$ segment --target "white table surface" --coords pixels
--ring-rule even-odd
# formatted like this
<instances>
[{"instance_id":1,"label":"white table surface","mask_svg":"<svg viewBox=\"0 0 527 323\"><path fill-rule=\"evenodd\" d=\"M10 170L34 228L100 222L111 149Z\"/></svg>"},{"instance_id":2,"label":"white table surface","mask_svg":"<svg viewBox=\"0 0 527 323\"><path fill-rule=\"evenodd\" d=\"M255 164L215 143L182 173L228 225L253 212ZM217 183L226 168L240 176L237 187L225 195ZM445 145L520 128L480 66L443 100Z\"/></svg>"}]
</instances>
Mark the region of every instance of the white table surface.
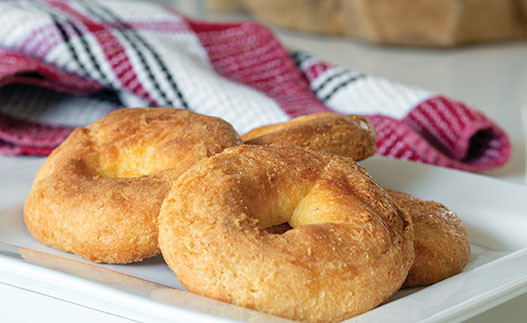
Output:
<instances>
[{"instance_id":1,"label":"white table surface","mask_svg":"<svg viewBox=\"0 0 527 323\"><path fill-rule=\"evenodd\" d=\"M501 168L484 173L503 180L526 185L526 146L527 108L527 42L512 42L473 46L456 49L437 49L386 47L371 45L345 38L298 33L276 28L275 32L287 48L304 50L312 53L329 62L417 86L458 99L482 111L508 132L512 145L512 157L508 164ZM126 319L0 283L0 321L11 322L46 321L107 322L125 321ZM468 322L524 322L527 315L527 293L473 318ZM14 158L0 157L0 171L7 171L21 166L34 167L41 164L43 159L30 157L20 157ZM205 18L211 17L202 11L201 5L185 1L175 1L182 11Z\"/></svg>"}]
</instances>

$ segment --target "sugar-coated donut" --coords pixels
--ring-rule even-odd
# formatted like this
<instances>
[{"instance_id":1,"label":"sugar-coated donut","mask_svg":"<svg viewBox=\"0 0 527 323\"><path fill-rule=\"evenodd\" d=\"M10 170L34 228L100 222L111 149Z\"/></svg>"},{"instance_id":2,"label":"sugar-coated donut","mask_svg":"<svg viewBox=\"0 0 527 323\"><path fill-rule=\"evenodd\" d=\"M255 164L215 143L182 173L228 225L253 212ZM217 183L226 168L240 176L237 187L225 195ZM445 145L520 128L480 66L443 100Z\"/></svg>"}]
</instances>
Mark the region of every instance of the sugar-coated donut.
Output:
<instances>
[{"instance_id":1,"label":"sugar-coated donut","mask_svg":"<svg viewBox=\"0 0 527 323\"><path fill-rule=\"evenodd\" d=\"M200 161L179 177L163 202L160 214L160 246L163 256L182 284L192 292L286 318L309 321L339 321L372 309L387 299L400 288L413 261L413 235L411 221L408 215L397 208L383 189L359 166L349 158L297 148L246 145L230 148L221 153ZM274 232L265 230L287 222L292 226L292 230Z\"/></svg>"},{"instance_id":2,"label":"sugar-coated donut","mask_svg":"<svg viewBox=\"0 0 527 323\"><path fill-rule=\"evenodd\" d=\"M394 202L402 209L409 213L413 221L415 237L414 241L415 259L404 285L406 287L429 285L460 273L466 265L470 256L470 244L466 230L461 220L450 210L442 204L432 201L425 201L406 193L388 190L389 194Z\"/></svg>"},{"instance_id":3,"label":"sugar-coated donut","mask_svg":"<svg viewBox=\"0 0 527 323\"><path fill-rule=\"evenodd\" d=\"M72 252L95 262L116 263L130 263L159 254L157 218L161 204L173 181L196 161L220 152L224 149L241 143L241 139L230 124L220 119L201 115L184 110L163 108L123 109L115 111L85 128L77 128L46 160L37 175L25 204L24 217L26 225L32 235L40 242L65 251Z\"/></svg>"},{"instance_id":4,"label":"sugar-coated donut","mask_svg":"<svg viewBox=\"0 0 527 323\"><path fill-rule=\"evenodd\" d=\"M269 125L254 129L241 137L246 144L254 144L261 145L272 144L284 146L301 147L317 151L328 152L351 158L358 161L362 160L376 153L376 135L375 130L366 118L356 115L343 115L324 112L298 117L288 122Z\"/></svg>"}]
</instances>

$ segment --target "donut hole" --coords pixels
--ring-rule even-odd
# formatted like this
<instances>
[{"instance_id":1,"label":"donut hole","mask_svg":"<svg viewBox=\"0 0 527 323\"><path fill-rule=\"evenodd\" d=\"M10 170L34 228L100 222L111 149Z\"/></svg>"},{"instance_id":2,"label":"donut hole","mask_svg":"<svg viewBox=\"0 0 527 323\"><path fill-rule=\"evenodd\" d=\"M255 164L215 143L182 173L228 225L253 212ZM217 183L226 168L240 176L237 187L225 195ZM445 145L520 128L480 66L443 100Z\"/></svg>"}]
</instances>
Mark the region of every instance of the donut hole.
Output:
<instances>
[{"instance_id":1,"label":"donut hole","mask_svg":"<svg viewBox=\"0 0 527 323\"><path fill-rule=\"evenodd\" d=\"M352 186L348 184L348 179L333 174L330 182L327 177L332 171L330 165L324 172L317 174L307 171L301 172L298 177L290 178L281 173L279 177L271 171L260 177L252 175L236 181L244 188L243 193L246 202L244 206L250 216L257 219L257 225L268 233L275 234L282 234L288 231L304 225L322 224L361 223L367 221L374 221L369 214L373 212L361 198L357 197ZM268 184L262 187L262 183Z\"/></svg>"},{"instance_id":2,"label":"donut hole","mask_svg":"<svg viewBox=\"0 0 527 323\"><path fill-rule=\"evenodd\" d=\"M270 175L270 180L265 188L259 187L259 183L265 183L267 176L260 178L256 176L247 176L239 181L243 183L241 186L245 188L242 194L246 196L245 202L245 206L250 217L257 219L257 226L263 229L269 233L281 234L304 223L291 221L298 207L303 199L309 192L312 185L301 185L288 183L278 180L272 175Z\"/></svg>"},{"instance_id":3,"label":"donut hole","mask_svg":"<svg viewBox=\"0 0 527 323\"><path fill-rule=\"evenodd\" d=\"M159 171L168 168L163 164L167 164L165 158L154 158L156 154L156 149L153 147L135 147L126 149L117 149L116 146L109 146L104 148L99 161L101 174L106 177L117 178L131 178L144 176L153 174Z\"/></svg>"},{"instance_id":4,"label":"donut hole","mask_svg":"<svg viewBox=\"0 0 527 323\"><path fill-rule=\"evenodd\" d=\"M155 174L165 170L173 169L177 168L182 169L187 169L197 160L208 156L208 152L206 149L193 151L187 150L186 154L181 154L182 146L190 145L188 143L180 144L174 143L175 140L170 140L155 146L142 145L131 147L123 147L117 148L116 145L108 145L101 150L99 162L101 175L113 178L135 178Z\"/></svg>"},{"instance_id":5,"label":"donut hole","mask_svg":"<svg viewBox=\"0 0 527 323\"><path fill-rule=\"evenodd\" d=\"M226 148L241 143L241 139L229 135L235 131L229 125L218 122L216 118L199 115L183 110L158 108L154 109L125 109L114 112L113 123L105 120L95 124L86 129L90 143L97 155L97 163L96 170L102 177L117 178L136 178L155 174L168 170L176 174L181 173L199 160L220 152Z\"/></svg>"},{"instance_id":6,"label":"donut hole","mask_svg":"<svg viewBox=\"0 0 527 323\"><path fill-rule=\"evenodd\" d=\"M265 230L267 233L274 234L283 234L292 229L293 229L289 223L287 222L286 222L279 224L275 225L265 228Z\"/></svg>"}]
</instances>

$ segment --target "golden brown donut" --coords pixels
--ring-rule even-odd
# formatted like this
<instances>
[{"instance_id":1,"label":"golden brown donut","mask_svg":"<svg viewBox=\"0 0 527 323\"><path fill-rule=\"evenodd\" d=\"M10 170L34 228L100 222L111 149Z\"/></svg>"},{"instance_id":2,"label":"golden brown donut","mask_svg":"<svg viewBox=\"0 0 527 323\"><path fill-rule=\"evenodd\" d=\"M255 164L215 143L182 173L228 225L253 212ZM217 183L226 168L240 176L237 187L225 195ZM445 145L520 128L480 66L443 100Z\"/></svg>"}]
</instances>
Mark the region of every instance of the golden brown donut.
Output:
<instances>
[{"instance_id":1,"label":"golden brown donut","mask_svg":"<svg viewBox=\"0 0 527 323\"><path fill-rule=\"evenodd\" d=\"M470 246L467 234L462 222L456 215L443 205L432 201L423 201L408 194L394 191L389 191L391 197L398 206L410 214L415 223L415 263L411 269L409 276L404 286L408 287L432 284L461 272L467 263L470 256ZM304 132L303 139L307 142L317 141L318 146L311 145L309 149L343 155L340 151L349 151L354 152L356 149L353 141L343 142L343 147L334 147L330 139ZM265 133L270 132L287 127L287 123L258 128L241 138L244 139L261 136ZM288 143L279 138L268 136L265 144L292 146L295 141ZM270 231L283 230L283 227L269 228ZM318 118L316 114L305 117ZM331 123L332 119L327 121Z\"/></svg>"},{"instance_id":2,"label":"golden brown donut","mask_svg":"<svg viewBox=\"0 0 527 323\"><path fill-rule=\"evenodd\" d=\"M78 128L49 156L38 173L25 203L24 218L30 233L39 241L50 246L73 253L96 262L115 263L130 263L159 254L157 219L162 202L173 181L184 171L197 161L221 151L230 146L240 144L241 140L230 124L220 119L206 116L179 109L153 108L149 109L124 109L113 112L85 128Z\"/></svg>"},{"instance_id":3,"label":"golden brown donut","mask_svg":"<svg viewBox=\"0 0 527 323\"><path fill-rule=\"evenodd\" d=\"M370 310L387 299L400 288L413 261L413 235L410 217L397 208L383 189L359 166L352 159L303 149L269 146L237 146L199 162L178 178L163 203L160 214L160 246L163 256L182 284L194 293L291 319L309 321L339 321ZM265 229L287 222L294 228L281 234L273 234Z\"/></svg>"},{"instance_id":4,"label":"golden brown donut","mask_svg":"<svg viewBox=\"0 0 527 323\"><path fill-rule=\"evenodd\" d=\"M425 201L406 193L387 190L392 199L400 208L409 213L413 221L415 237L414 241L415 259L404 285L406 287L429 285L460 273L466 265L470 256L470 244L466 230L461 220L450 210L442 204L432 201Z\"/></svg>"},{"instance_id":5,"label":"golden brown donut","mask_svg":"<svg viewBox=\"0 0 527 323\"><path fill-rule=\"evenodd\" d=\"M332 153L351 158L358 161L362 160L376 153L376 135L375 130L366 118L356 115L343 115L326 112L297 117L288 122L264 126L253 130L242 136L242 138L246 144L266 145L270 144L295 147L301 147L317 151Z\"/></svg>"}]
</instances>

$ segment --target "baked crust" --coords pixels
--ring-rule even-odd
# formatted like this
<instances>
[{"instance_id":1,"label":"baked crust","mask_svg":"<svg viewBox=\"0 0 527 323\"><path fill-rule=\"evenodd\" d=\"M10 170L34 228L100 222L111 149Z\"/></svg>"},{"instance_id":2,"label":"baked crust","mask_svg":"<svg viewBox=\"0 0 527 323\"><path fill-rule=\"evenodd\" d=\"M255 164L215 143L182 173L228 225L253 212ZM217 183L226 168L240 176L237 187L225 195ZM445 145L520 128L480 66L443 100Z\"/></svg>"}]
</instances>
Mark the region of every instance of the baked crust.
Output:
<instances>
[{"instance_id":1,"label":"baked crust","mask_svg":"<svg viewBox=\"0 0 527 323\"><path fill-rule=\"evenodd\" d=\"M271 144L290 147L300 147L317 151L333 153L359 161L371 156L376 153L376 135L375 130L366 118L356 115L343 115L326 112L313 114L299 117L288 122L264 126L254 129L241 137L246 144L266 145Z\"/></svg>"},{"instance_id":2,"label":"baked crust","mask_svg":"<svg viewBox=\"0 0 527 323\"><path fill-rule=\"evenodd\" d=\"M184 110L163 108L144 109L122 109L111 113L86 128L78 128L47 158L36 177L24 206L24 219L29 232L40 242L65 251L71 252L95 262L116 263L130 263L159 254L157 242L158 230L157 218L161 204L173 181L196 161L220 152L225 148L242 143L240 137L229 124L221 119L201 115Z\"/></svg>"},{"instance_id":3,"label":"baked crust","mask_svg":"<svg viewBox=\"0 0 527 323\"><path fill-rule=\"evenodd\" d=\"M470 256L470 244L467 233L462 222L455 214L442 204L431 201L425 201L406 193L394 191L388 191L390 196L399 207L410 214L414 223L415 240L414 244L415 252L415 262L404 285L405 287L429 285L454 275L460 273L466 265ZM346 140L334 140L332 134L325 135L303 130L305 125L311 122L315 124L321 120L326 124L324 130L343 131L336 126L338 120L345 118L353 118L358 121L357 116L342 116L328 113L310 115L294 119L290 122L260 127L241 137L248 143L254 142L284 146L301 146L316 151L328 152L353 158L353 154L360 155L366 158L370 154L361 154L375 142L375 137L359 129L363 128L358 126ZM287 136L291 133L297 133L302 140L287 140ZM365 144L366 140L357 143L353 140L361 140L361 136L370 138L370 144ZM284 228L277 227L270 230L279 230ZM371 126L371 132L375 130Z\"/></svg>"},{"instance_id":4,"label":"baked crust","mask_svg":"<svg viewBox=\"0 0 527 323\"><path fill-rule=\"evenodd\" d=\"M339 321L367 311L387 300L402 284L413 261L413 235L411 221L408 215L397 208L384 190L362 168L349 158L297 148L246 145L230 148L219 154L200 161L179 177L165 199L160 214L160 246L164 258L184 286L195 293L286 318L307 321ZM266 229L287 222L293 227L284 233L270 233Z\"/></svg>"},{"instance_id":5,"label":"baked crust","mask_svg":"<svg viewBox=\"0 0 527 323\"><path fill-rule=\"evenodd\" d=\"M406 193L388 190L389 194L394 202L411 216L414 226L415 237L414 241L415 259L403 287L410 287L428 285L432 284L457 274L461 272L468 262L470 255L470 244L466 230L461 220L450 210L442 204L432 201L425 201Z\"/></svg>"}]
</instances>

